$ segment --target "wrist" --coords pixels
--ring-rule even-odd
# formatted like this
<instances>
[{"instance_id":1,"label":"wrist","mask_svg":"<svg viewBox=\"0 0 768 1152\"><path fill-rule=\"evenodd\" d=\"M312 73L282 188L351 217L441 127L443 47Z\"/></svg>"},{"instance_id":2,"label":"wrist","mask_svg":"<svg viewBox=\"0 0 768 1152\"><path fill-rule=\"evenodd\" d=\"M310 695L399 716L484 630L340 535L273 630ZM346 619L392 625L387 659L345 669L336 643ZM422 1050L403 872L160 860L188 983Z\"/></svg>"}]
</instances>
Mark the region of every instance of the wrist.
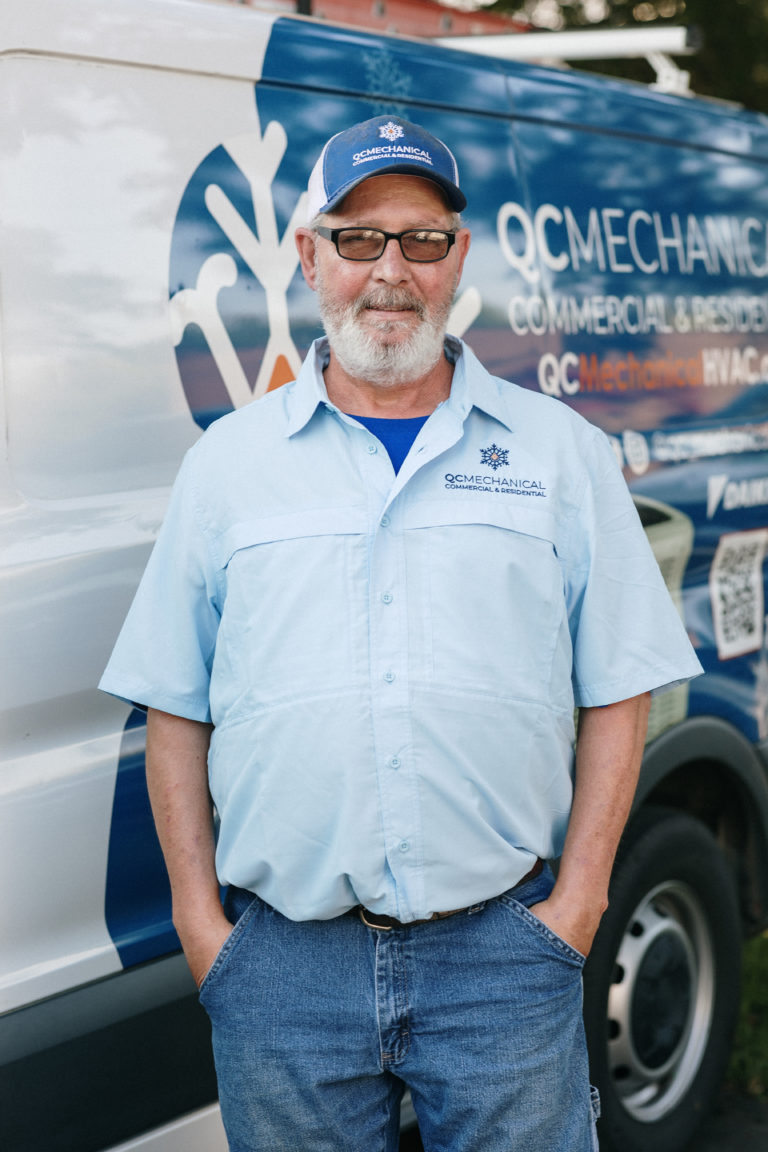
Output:
<instances>
[{"instance_id":1,"label":"wrist","mask_svg":"<svg viewBox=\"0 0 768 1152\"><path fill-rule=\"evenodd\" d=\"M558 881L552 891L548 901L554 913L562 915L574 920L599 922L608 906L607 894L604 889L595 890L587 883L569 886Z\"/></svg>"},{"instance_id":2,"label":"wrist","mask_svg":"<svg viewBox=\"0 0 768 1152\"><path fill-rule=\"evenodd\" d=\"M219 894L218 887L215 892L202 896L198 894L193 898L183 899L175 898L173 904L172 918L175 929L180 936L197 931L204 931L226 919Z\"/></svg>"}]
</instances>

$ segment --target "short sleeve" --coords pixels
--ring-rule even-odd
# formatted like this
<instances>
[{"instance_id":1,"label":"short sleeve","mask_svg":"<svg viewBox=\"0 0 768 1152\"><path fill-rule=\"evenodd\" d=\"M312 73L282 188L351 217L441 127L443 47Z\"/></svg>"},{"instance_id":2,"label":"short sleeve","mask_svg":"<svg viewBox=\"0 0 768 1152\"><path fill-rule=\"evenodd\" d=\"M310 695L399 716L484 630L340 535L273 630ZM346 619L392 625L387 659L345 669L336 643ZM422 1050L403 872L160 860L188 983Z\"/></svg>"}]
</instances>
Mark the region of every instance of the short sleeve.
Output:
<instances>
[{"instance_id":1,"label":"short sleeve","mask_svg":"<svg viewBox=\"0 0 768 1152\"><path fill-rule=\"evenodd\" d=\"M133 602L99 686L104 691L141 706L151 707L193 720L210 721L209 686L220 616L217 570L201 520L194 480L194 448L186 457L173 488L166 516Z\"/></svg>"},{"instance_id":2,"label":"short sleeve","mask_svg":"<svg viewBox=\"0 0 768 1152\"><path fill-rule=\"evenodd\" d=\"M580 506L569 533L566 594L573 647L573 686L577 706L604 706L645 692L660 693L703 672L664 580L613 452L605 436L596 430L586 455L587 476Z\"/></svg>"}]
</instances>

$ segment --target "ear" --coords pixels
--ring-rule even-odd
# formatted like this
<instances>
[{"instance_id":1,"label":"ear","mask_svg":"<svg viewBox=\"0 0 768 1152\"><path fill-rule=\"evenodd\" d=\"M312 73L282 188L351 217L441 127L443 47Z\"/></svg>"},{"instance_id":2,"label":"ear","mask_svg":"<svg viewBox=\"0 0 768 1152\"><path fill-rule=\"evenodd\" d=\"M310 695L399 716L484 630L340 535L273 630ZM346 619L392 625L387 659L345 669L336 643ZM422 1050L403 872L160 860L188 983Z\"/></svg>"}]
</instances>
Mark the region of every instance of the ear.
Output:
<instances>
[{"instance_id":1,"label":"ear","mask_svg":"<svg viewBox=\"0 0 768 1152\"><path fill-rule=\"evenodd\" d=\"M295 236L295 241L304 277L311 290L315 290L315 281L316 277L315 262L316 234L310 229L301 227L296 229Z\"/></svg>"},{"instance_id":2,"label":"ear","mask_svg":"<svg viewBox=\"0 0 768 1152\"><path fill-rule=\"evenodd\" d=\"M461 277L464 263L470 246L471 234L468 228L462 227L456 234L455 246L458 253L457 285Z\"/></svg>"}]
</instances>

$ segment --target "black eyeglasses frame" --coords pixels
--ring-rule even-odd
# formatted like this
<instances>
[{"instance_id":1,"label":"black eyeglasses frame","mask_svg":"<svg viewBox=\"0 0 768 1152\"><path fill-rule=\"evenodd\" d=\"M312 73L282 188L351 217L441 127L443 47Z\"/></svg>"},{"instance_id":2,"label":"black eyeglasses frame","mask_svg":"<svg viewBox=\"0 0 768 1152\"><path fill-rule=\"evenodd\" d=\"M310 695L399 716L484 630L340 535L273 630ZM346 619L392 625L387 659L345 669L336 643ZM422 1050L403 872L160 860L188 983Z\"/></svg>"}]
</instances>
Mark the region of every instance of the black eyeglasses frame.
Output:
<instances>
[{"instance_id":1,"label":"black eyeglasses frame","mask_svg":"<svg viewBox=\"0 0 768 1152\"><path fill-rule=\"evenodd\" d=\"M456 232L452 230L446 230L434 228L411 228L398 233L392 233L378 228L366 228L362 226L348 226L332 229L319 225L315 225L314 230L317 234L333 243L338 255L345 260L353 262L374 262L382 257L390 240L397 240L402 255L408 262L417 263L435 263L444 260L448 255L456 239ZM437 233L445 237L447 244L446 251L442 256L426 260L419 260L407 255L403 248L402 240L406 235L422 233L425 232ZM376 256L368 257L355 257L343 254L339 248L339 236L344 232L358 232L365 231L377 234L385 238L380 252Z\"/></svg>"}]
</instances>

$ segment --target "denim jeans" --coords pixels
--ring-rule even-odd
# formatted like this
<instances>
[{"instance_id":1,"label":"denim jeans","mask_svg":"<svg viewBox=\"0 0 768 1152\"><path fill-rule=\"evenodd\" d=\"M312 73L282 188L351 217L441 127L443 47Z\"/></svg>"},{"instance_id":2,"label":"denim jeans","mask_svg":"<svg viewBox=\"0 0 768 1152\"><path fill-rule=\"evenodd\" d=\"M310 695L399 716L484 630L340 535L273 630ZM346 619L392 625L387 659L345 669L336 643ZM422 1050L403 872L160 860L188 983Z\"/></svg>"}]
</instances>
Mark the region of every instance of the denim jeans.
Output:
<instances>
[{"instance_id":1,"label":"denim jeans","mask_svg":"<svg viewBox=\"0 0 768 1152\"><path fill-rule=\"evenodd\" d=\"M546 897L554 883L547 867L538 877L466 912L411 928L383 931L365 926L354 912L330 921L291 922L249 892L229 890L226 910L236 924L203 983L200 997L211 1019L222 1114L232 1152L396 1152L398 1141L399 1102L406 1086L410 1088L426 1152L596 1152L596 1100L590 1090L581 1012L583 957L529 912L527 907Z\"/></svg>"}]
</instances>

